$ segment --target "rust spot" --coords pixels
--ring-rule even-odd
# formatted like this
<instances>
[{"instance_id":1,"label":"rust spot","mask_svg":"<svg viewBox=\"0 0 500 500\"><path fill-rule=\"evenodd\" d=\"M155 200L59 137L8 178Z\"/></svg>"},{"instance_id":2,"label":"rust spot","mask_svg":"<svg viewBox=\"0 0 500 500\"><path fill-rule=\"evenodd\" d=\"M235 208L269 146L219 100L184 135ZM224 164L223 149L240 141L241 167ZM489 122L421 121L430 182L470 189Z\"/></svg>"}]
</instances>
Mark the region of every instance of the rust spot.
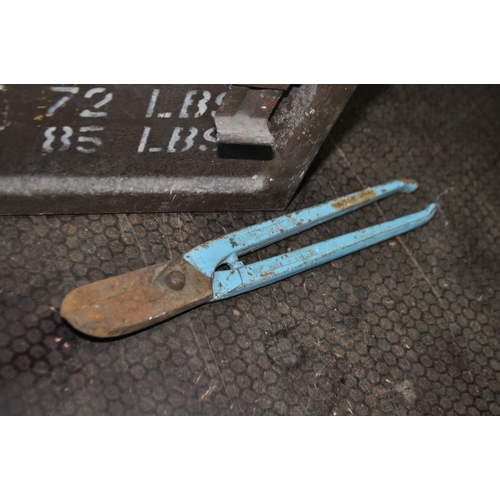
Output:
<instances>
[{"instance_id":1,"label":"rust spot","mask_svg":"<svg viewBox=\"0 0 500 500\"><path fill-rule=\"evenodd\" d=\"M404 184L413 185L418 183L415 180L411 179L402 179L402 181Z\"/></svg>"},{"instance_id":2,"label":"rust spot","mask_svg":"<svg viewBox=\"0 0 500 500\"><path fill-rule=\"evenodd\" d=\"M271 271L261 274L261 276L263 279L267 279L275 276L277 274L273 271Z\"/></svg>"},{"instance_id":3,"label":"rust spot","mask_svg":"<svg viewBox=\"0 0 500 500\"><path fill-rule=\"evenodd\" d=\"M332 207L339 211L343 211L352 207L357 206L370 201L376 197L376 192L372 188L368 188L355 194L344 197L334 201L331 203Z\"/></svg>"}]
</instances>

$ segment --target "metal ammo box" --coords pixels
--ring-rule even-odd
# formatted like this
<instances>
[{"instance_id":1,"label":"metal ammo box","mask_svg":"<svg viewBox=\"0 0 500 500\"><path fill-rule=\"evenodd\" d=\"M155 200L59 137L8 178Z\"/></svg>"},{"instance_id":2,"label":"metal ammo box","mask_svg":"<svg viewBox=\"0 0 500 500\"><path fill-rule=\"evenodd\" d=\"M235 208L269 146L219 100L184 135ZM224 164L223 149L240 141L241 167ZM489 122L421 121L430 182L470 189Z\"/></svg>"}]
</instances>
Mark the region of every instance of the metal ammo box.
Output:
<instances>
[{"instance_id":1,"label":"metal ammo box","mask_svg":"<svg viewBox=\"0 0 500 500\"><path fill-rule=\"evenodd\" d=\"M312 84L178 85L0 85L0 214L32 214L162 212L225 210L268 210L285 208L333 125L355 89L354 85Z\"/></svg>"}]
</instances>

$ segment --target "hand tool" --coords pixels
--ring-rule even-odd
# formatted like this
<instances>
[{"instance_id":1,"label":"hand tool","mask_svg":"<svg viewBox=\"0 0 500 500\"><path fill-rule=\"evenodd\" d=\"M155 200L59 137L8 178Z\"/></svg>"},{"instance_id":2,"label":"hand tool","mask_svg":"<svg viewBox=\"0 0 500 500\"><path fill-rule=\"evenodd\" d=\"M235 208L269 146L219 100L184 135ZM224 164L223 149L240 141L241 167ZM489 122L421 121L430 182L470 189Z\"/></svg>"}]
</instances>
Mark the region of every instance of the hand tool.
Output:
<instances>
[{"instance_id":1,"label":"hand tool","mask_svg":"<svg viewBox=\"0 0 500 500\"><path fill-rule=\"evenodd\" d=\"M148 327L202 304L228 298L268 285L412 230L430 221L436 212L436 204L431 204L422 211L318 243L261 261L246 265L240 261L239 257L296 234L398 192L407 193L413 192L419 186L413 180L399 180L363 190L347 196L267 221L232 233L197 246L172 262L155 265L77 288L66 296L61 306L61 315L75 328L91 336L105 338L119 337ZM219 269L225 263L230 269Z\"/></svg>"}]
</instances>

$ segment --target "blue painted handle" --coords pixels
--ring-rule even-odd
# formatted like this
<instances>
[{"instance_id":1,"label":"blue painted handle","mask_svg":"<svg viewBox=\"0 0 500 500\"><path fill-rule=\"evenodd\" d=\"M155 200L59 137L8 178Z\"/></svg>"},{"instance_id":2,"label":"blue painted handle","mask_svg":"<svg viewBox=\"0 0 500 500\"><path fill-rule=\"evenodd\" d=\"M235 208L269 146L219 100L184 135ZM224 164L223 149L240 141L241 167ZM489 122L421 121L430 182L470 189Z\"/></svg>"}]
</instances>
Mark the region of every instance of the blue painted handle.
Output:
<instances>
[{"instance_id":1,"label":"blue painted handle","mask_svg":"<svg viewBox=\"0 0 500 500\"><path fill-rule=\"evenodd\" d=\"M215 271L221 264L226 263L233 269L239 268L243 266L238 257L266 246L340 216L398 192L408 193L417 190L418 184L414 181L407 181L399 180L368 189L322 204L255 225L227 235L199 246L184 254L183 258L208 277L212 277Z\"/></svg>"},{"instance_id":2,"label":"blue painted handle","mask_svg":"<svg viewBox=\"0 0 500 500\"><path fill-rule=\"evenodd\" d=\"M227 298L262 287L347 255L412 230L430 221L436 212L436 204L431 204L428 208L420 212L341 236L282 255L242 267L226 271L219 271L215 273L213 283L213 301Z\"/></svg>"}]
</instances>

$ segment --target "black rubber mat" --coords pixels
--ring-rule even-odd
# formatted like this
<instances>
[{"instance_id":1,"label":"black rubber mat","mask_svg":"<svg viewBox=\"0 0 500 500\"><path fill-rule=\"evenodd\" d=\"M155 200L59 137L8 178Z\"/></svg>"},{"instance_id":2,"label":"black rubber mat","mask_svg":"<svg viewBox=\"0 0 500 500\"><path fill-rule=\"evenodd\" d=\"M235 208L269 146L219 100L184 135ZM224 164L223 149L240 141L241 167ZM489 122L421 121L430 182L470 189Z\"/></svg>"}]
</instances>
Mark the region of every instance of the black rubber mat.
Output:
<instances>
[{"instance_id":1,"label":"black rubber mat","mask_svg":"<svg viewBox=\"0 0 500 500\"><path fill-rule=\"evenodd\" d=\"M97 342L77 333L62 320L57 311L65 294L77 286L173 258L207 240L281 214L277 213L218 213L10 217L0 217L0 413L19 415L179 415L343 415L500 414L500 158L500 88L496 86L360 86L328 139L288 211L317 204L366 187L401 178L415 178L421 186L415 194L398 195L255 253L249 260L263 258L422 209L430 202L438 202L438 214L429 224L410 233L265 288L221 302L205 305L136 335L111 342Z\"/></svg>"}]
</instances>

